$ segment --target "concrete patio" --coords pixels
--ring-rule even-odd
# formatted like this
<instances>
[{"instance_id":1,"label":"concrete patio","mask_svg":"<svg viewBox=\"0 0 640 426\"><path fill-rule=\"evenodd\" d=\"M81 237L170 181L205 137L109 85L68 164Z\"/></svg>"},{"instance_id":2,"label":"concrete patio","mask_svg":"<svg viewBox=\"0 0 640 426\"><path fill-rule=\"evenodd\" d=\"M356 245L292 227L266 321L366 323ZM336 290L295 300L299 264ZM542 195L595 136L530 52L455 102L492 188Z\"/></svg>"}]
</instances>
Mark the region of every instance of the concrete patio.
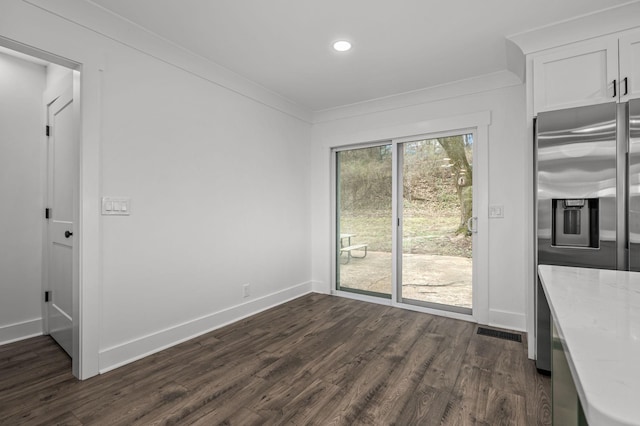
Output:
<instances>
[{"instance_id":1,"label":"concrete patio","mask_svg":"<svg viewBox=\"0 0 640 426\"><path fill-rule=\"evenodd\" d=\"M472 308L472 259L463 257L420 254L403 254L403 285L402 292L404 298L468 308ZM340 264L340 283L342 288L346 288L390 294L391 290L392 256L390 252L377 252L369 251L365 258L351 258L347 264ZM340 260L345 263L347 257L343 255ZM365 252L353 252L357 257Z\"/></svg>"}]
</instances>

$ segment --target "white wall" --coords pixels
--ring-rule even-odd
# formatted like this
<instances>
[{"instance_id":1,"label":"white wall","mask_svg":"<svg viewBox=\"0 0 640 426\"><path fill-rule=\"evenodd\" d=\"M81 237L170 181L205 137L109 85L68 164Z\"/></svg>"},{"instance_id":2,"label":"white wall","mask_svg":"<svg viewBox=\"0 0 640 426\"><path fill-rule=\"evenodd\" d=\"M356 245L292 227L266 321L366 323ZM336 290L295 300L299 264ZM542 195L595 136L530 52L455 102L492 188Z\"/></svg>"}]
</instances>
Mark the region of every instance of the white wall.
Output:
<instances>
[{"instance_id":1,"label":"white wall","mask_svg":"<svg viewBox=\"0 0 640 426\"><path fill-rule=\"evenodd\" d=\"M1 53L0 54L0 198L1 202L0 227L0 344L42 334L42 256L44 201L44 181L46 146L44 131L44 110L42 99L46 78L46 67Z\"/></svg>"},{"instance_id":2,"label":"white wall","mask_svg":"<svg viewBox=\"0 0 640 426\"><path fill-rule=\"evenodd\" d=\"M242 285L249 282L253 299L309 282L310 256L308 174L309 125L126 48L113 53L104 76L102 163L103 195L132 197L131 217L103 217L103 299L102 346L110 357L124 343L243 303Z\"/></svg>"},{"instance_id":3,"label":"white wall","mask_svg":"<svg viewBox=\"0 0 640 426\"><path fill-rule=\"evenodd\" d=\"M303 121L306 111L296 111L281 99L199 58L180 50L83 2L49 2L6 0L0 7L0 36L82 63L81 194L82 199L80 233L82 263L81 282L83 355L82 378L112 368L311 290L309 158L310 123ZM99 214L101 196L131 196L133 213L127 217L106 217ZM242 284L251 283L251 297L242 298Z\"/></svg>"},{"instance_id":4,"label":"white wall","mask_svg":"<svg viewBox=\"0 0 640 426\"><path fill-rule=\"evenodd\" d=\"M531 160L528 155L525 116L525 85L509 83L507 87L483 91L473 87L474 82L460 83L469 86L468 94L462 94L446 99L416 101L413 93L404 99L407 106L401 106L404 98L400 96L384 101L376 101L374 109L371 102L343 109L348 115L340 119L340 109L323 115L330 120L314 125L312 155L312 215L313 251L312 271L314 290L324 292L331 291L330 255L331 251L330 170L330 146L370 141L378 135L393 135L394 131L409 132L423 122L485 111L491 111L491 122L489 129L489 185L487 197L490 204L504 204L504 219L489 219L489 324L521 330L525 330L526 282L526 205L526 162ZM485 84L494 77L490 77L484 82L478 80L478 84ZM452 85L451 92L461 92ZM396 138L408 135L397 133ZM390 108L385 110L385 102Z\"/></svg>"}]
</instances>

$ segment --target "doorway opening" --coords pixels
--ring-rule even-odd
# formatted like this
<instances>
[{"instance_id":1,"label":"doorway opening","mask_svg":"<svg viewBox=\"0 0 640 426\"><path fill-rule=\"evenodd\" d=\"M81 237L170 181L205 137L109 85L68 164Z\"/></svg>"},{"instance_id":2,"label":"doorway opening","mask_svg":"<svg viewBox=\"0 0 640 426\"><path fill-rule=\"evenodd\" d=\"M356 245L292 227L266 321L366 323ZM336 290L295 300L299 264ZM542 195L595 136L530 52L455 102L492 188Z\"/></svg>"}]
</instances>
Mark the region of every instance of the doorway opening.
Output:
<instances>
[{"instance_id":1,"label":"doorway opening","mask_svg":"<svg viewBox=\"0 0 640 426\"><path fill-rule=\"evenodd\" d=\"M79 260L78 247L73 236L78 234L77 227L79 215L79 91L80 77L78 64L5 39L0 39L0 90L7 107L0 110L1 130L0 160L4 174L0 186L0 195L11 204L11 217L3 223L1 249L3 256L10 263L2 265L3 277L9 285L3 287L0 299L0 345L47 333L72 357L72 372L79 378Z\"/></svg>"}]
</instances>

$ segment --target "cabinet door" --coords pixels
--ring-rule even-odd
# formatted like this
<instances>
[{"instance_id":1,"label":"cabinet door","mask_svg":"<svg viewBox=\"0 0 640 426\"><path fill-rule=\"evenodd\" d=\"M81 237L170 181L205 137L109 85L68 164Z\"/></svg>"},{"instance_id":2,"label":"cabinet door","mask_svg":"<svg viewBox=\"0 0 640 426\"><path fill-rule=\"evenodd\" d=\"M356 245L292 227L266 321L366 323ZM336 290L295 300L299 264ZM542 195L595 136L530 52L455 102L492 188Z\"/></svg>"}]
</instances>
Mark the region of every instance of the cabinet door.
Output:
<instances>
[{"instance_id":1,"label":"cabinet door","mask_svg":"<svg viewBox=\"0 0 640 426\"><path fill-rule=\"evenodd\" d=\"M635 98L640 98L640 30L626 35L620 38L619 42L620 56L620 76L621 82L620 86L621 98L624 101Z\"/></svg>"},{"instance_id":2,"label":"cabinet door","mask_svg":"<svg viewBox=\"0 0 640 426\"><path fill-rule=\"evenodd\" d=\"M607 102L617 99L617 91L615 98L613 84L618 78L618 42L617 37L604 37L546 51L533 59L533 81L534 113L546 111Z\"/></svg>"}]
</instances>

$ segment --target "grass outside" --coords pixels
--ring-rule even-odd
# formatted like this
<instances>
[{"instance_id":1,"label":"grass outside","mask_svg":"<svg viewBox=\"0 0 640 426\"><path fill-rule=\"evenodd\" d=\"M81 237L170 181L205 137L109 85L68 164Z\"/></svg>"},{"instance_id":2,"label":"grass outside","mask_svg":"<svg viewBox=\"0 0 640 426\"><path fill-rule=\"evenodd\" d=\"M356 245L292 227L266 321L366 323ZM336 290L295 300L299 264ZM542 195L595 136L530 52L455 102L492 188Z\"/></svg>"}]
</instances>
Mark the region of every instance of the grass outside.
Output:
<instances>
[{"instance_id":1,"label":"grass outside","mask_svg":"<svg viewBox=\"0 0 640 426\"><path fill-rule=\"evenodd\" d=\"M455 256L470 258L472 254L471 237L466 235L455 235L460 220L459 211L437 211L421 210L409 208L404 214L403 225L403 253ZM342 212L340 233L355 234L351 244L367 243L369 251L391 252L392 238L392 220L390 211L372 211L364 212Z\"/></svg>"}]
</instances>

